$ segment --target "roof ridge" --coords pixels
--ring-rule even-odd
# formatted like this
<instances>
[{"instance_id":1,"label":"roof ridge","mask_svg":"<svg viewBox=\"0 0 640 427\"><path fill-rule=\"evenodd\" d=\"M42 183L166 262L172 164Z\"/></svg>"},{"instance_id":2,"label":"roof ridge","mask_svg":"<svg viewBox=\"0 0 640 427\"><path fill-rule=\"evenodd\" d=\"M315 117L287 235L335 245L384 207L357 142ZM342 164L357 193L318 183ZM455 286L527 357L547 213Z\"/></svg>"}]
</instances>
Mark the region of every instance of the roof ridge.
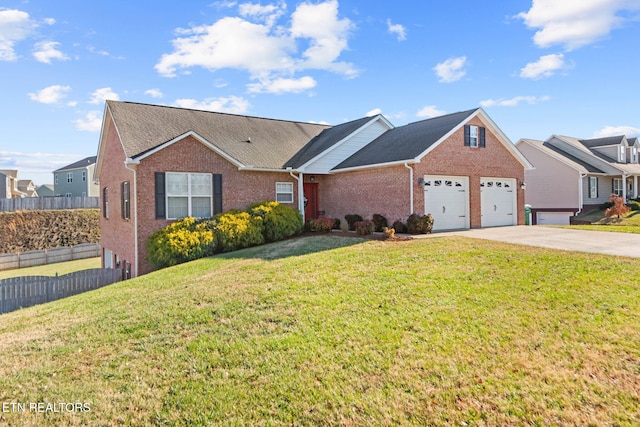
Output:
<instances>
[{"instance_id":1,"label":"roof ridge","mask_svg":"<svg viewBox=\"0 0 640 427\"><path fill-rule=\"evenodd\" d=\"M124 101L108 100L105 102L109 104L114 103L136 105L151 107L191 111L237 117L242 117L250 119L256 119L298 124L313 125L332 127L330 124L325 124L301 121L280 119L273 118L231 113L226 112L222 112L200 109L188 108L168 105L154 104L130 101Z\"/></svg>"}]
</instances>

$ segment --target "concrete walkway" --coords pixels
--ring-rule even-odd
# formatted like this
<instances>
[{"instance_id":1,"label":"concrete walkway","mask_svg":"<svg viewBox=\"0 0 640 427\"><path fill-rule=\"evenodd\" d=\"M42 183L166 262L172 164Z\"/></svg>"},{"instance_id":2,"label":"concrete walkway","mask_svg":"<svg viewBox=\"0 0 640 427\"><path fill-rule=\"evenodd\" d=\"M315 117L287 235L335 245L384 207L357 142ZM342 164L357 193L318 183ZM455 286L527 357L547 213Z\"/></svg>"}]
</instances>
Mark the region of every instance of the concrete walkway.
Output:
<instances>
[{"instance_id":1,"label":"concrete walkway","mask_svg":"<svg viewBox=\"0 0 640 427\"><path fill-rule=\"evenodd\" d=\"M511 226L507 227L499 227L447 232L439 232L429 235L411 236L415 238L431 238L451 236L460 236L533 246L564 250L588 252L629 257L640 258L640 234L592 231L534 226Z\"/></svg>"}]
</instances>

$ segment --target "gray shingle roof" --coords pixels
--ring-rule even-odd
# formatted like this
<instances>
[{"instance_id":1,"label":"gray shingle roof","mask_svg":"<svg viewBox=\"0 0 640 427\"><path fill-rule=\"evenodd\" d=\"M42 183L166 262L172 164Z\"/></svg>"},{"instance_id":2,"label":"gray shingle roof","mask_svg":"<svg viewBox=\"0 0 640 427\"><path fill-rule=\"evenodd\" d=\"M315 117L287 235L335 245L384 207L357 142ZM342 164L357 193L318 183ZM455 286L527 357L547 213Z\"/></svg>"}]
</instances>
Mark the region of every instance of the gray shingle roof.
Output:
<instances>
[{"instance_id":1,"label":"gray shingle roof","mask_svg":"<svg viewBox=\"0 0 640 427\"><path fill-rule=\"evenodd\" d=\"M107 107L111 113L118 130L127 157L134 159L175 138L190 132L194 132L243 165L260 168L279 169L283 167L285 161L291 158L308 142L329 126L316 124L287 121L163 106L114 101L107 101Z\"/></svg>"},{"instance_id":2,"label":"gray shingle roof","mask_svg":"<svg viewBox=\"0 0 640 427\"><path fill-rule=\"evenodd\" d=\"M58 172L62 171L67 170L77 169L89 166L96 163L97 156L90 156L88 157L83 159L63 167L56 170L53 172Z\"/></svg>"},{"instance_id":3,"label":"gray shingle roof","mask_svg":"<svg viewBox=\"0 0 640 427\"><path fill-rule=\"evenodd\" d=\"M472 109L412 123L389 130L335 167L334 170L370 165L401 161L414 159L439 140L450 131L479 109Z\"/></svg>"},{"instance_id":4,"label":"gray shingle roof","mask_svg":"<svg viewBox=\"0 0 640 427\"><path fill-rule=\"evenodd\" d=\"M590 148L613 145L619 145L624 137L624 136L620 135L618 136L609 137L590 139L581 139L580 142L585 146Z\"/></svg>"},{"instance_id":5,"label":"gray shingle roof","mask_svg":"<svg viewBox=\"0 0 640 427\"><path fill-rule=\"evenodd\" d=\"M583 167L587 172L594 173L605 173L605 172L597 168L591 164L580 159L570 154L547 142L543 142L542 146L556 153L561 155L576 164Z\"/></svg>"},{"instance_id":6,"label":"gray shingle roof","mask_svg":"<svg viewBox=\"0 0 640 427\"><path fill-rule=\"evenodd\" d=\"M298 168L304 164L340 141L370 121L375 120L375 117L366 117L329 128L324 130L310 141L297 153L288 161L285 163L285 167Z\"/></svg>"}]
</instances>

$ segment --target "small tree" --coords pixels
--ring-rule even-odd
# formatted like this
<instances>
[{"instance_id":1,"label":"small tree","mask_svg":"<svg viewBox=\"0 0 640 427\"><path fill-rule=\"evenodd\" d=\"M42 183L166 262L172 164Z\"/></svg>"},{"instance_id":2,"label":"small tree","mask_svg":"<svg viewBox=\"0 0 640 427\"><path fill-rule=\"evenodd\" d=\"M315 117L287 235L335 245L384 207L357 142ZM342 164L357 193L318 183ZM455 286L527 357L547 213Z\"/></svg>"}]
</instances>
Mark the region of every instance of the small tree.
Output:
<instances>
[{"instance_id":1,"label":"small tree","mask_svg":"<svg viewBox=\"0 0 640 427\"><path fill-rule=\"evenodd\" d=\"M609 197L608 201L614 205L605 210L605 216L610 217L615 217L620 218L621 215L625 215L630 212L629 206L626 206L622 197L615 194L613 194Z\"/></svg>"}]
</instances>

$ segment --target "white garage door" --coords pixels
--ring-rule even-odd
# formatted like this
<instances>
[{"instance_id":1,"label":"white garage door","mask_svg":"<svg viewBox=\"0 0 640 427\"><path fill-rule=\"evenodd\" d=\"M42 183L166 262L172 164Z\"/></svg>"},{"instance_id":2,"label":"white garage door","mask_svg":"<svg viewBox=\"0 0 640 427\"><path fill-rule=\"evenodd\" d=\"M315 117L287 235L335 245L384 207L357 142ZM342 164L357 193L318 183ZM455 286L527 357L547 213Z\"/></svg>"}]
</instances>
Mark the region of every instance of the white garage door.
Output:
<instances>
[{"instance_id":1,"label":"white garage door","mask_svg":"<svg viewBox=\"0 0 640 427\"><path fill-rule=\"evenodd\" d=\"M481 178L481 227L490 227L512 225L517 225L516 194L516 180L505 178Z\"/></svg>"},{"instance_id":2,"label":"white garage door","mask_svg":"<svg viewBox=\"0 0 640 427\"><path fill-rule=\"evenodd\" d=\"M444 176L438 176L426 175L424 178L425 213L431 213L434 218L434 230L443 230L462 229L469 228L469 210L468 206L469 200L468 181L468 177Z\"/></svg>"},{"instance_id":3,"label":"white garage door","mask_svg":"<svg viewBox=\"0 0 640 427\"><path fill-rule=\"evenodd\" d=\"M537 212L537 225L569 225L572 214L571 212Z\"/></svg>"}]
</instances>

